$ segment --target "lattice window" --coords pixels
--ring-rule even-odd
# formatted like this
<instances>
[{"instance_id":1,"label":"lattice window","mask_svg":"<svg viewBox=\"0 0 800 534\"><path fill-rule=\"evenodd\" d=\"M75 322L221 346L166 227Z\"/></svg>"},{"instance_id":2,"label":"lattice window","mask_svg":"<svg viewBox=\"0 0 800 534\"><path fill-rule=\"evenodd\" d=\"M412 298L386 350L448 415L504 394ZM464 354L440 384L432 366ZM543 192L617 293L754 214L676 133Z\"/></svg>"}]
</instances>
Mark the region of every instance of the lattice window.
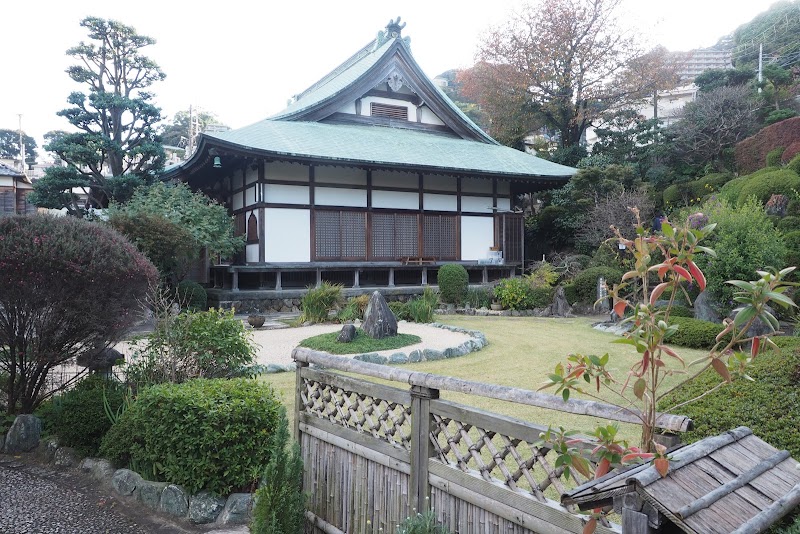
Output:
<instances>
[{"instance_id":1,"label":"lattice window","mask_svg":"<svg viewBox=\"0 0 800 534\"><path fill-rule=\"evenodd\" d=\"M523 261L524 245L524 220L521 214L504 214L496 217L495 222L499 238L497 242L502 248L504 260L508 263L515 263Z\"/></svg>"},{"instance_id":2,"label":"lattice window","mask_svg":"<svg viewBox=\"0 0 800 534\"><path fill-rule=\"evenodd\" d=\"M408 257L415 257L419 256L418 241L418 215L414 214L386 213L373 213L371 218L372 259L393 260Z\"/></svg>"},{"instance_id":3,"label":"lattice window","mask_svg":"<svg viewBox=\"0 0 800 534\"><path fill-rule=\"evenodd\" d=\"M326 420L336 425L371 435L375 438L410 450L411 436L411 408L402 404L385 400L365 394L346 390L340 387L322 383L308 378L303 378L300 394L302 406L300 412Z\"/></svg>"},{"instance_id":4,"label":"lattice window","mask_svg":"<svg viewBox=\"0 0 800 534\"><path fill-rule=\"evenodd\" d=\"M366 212L321 210L315 212L315 229L316 259L366 259Z\"/></svg>"},{"instance_id":5,"label":"lattice window","mask_svg":"<svg viewBox=\"0 0 800 534\"><path fill-rule=\"evenodd\" d=\"M423 225L423 256L427 258L434 258L444 260L458 260L458 241L459 237L458 228L458 217L447 215L425 215Z\"/></svg>"},{"instance_id":6,"label":"lattice window","mask_svg":"<svg viewBox=\"0 0 800 534\"><path fill-rule=\"evenodd\" d=\"M542 502L548 497L556 500L566 489L562 481L563 467L555 468L551 462L555 462L555 454L549 449L512 436L459 421L433 413L434 427L431 433L431 441L437 454L437 460L490 482L499 482L514 491L526 491ZM572 468L570 472L576 479L573 483L581 483L586 481Z\"/></svg>"},{"instance_id":7,"label":"lattice window","mask_svg":"<svg viewBox=\"0 0 800 534\"><path fill-rule=\"evenodd\" d=\"M404 120L408 121L408 108L405 106L398 106L372 102L370 104L370 112L371 116Z\"/></svg>"}]
</instances>

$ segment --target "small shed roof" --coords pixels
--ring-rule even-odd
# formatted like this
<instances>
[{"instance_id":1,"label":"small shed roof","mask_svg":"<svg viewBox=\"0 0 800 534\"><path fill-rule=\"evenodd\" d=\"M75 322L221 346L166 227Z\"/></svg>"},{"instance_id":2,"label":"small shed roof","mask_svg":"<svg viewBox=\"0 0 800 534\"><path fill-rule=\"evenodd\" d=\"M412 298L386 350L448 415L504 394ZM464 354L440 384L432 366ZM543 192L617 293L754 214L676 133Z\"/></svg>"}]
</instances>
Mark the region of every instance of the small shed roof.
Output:
<instances>
[{"instance_id":1,"label":"small shed roof","mask_svg":"<svg viewBox=\"0 0 800 534\"><path fill-rule=\"evenodd\" d=\"M21 178L27 180L26 175L22 172L1 162L0 163L0 176L8 176L16 178Z\"/></svg>"},{"instance_id":2,"label":"small shed roof","mask_svg":"<svg viewBox=\"0 0 800 534\"><path fill-rule=\"evenodd\" d=\"M662 478L652 465L644 464L611 474L583 485L562 496L562 504L567 505L576 504L583 509L606 505L615 496L635 492L684 532L693 533L760 533L800 503L800 467L787 451L779 451L756 436L747 427L740 427L731 431L685 446L670 453L670 469L668 475Z\"/></svg>"}]
</instances>

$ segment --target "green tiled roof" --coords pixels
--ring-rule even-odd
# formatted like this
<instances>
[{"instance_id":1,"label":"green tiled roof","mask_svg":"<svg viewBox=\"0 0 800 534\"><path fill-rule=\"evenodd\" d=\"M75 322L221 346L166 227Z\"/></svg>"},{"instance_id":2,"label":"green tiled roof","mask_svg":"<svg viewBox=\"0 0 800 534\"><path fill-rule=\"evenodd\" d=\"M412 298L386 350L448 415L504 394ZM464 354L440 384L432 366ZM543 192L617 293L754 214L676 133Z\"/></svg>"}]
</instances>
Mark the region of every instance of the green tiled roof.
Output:
<instances>
[{"instance_id":1,"label":"green tiled roof","mask_svg":"<svg viewBox=\"0 0 800 534\"><path fill-rule=\"evenodd\" d=\"M455 172L464 172L511 176L521 178L552 178L573 176L576 169L554 163L511 148L416 130L366 125L349 125L294 121L283 121L267 119L246 127L225 132L204 134L213 145L214 138L241 147L280 155L337 160L350 163L383 164Z\"/></svg>"}]
</instances>

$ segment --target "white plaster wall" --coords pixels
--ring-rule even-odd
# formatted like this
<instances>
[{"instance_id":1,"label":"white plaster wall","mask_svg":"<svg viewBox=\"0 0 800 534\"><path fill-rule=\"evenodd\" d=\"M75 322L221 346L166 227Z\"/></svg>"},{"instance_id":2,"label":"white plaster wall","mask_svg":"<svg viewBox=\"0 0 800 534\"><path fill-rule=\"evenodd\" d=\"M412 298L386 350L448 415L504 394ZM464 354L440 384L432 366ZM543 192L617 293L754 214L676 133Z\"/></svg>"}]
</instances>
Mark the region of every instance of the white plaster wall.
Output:
<instances>
[{"instance_id":1,"label":"white plaster wall","mask_svg":"<svg viewBox=\"0 0 800 534\"><path fill-rule=\"evenodd\" d=\"M256 182L258 178L258 169L253 169L248 165L246 169L246 179L245 183L250 184Z\"/></svg>"},{"instance_id":2,"label":"white plaster wall","mask_svg":"<svg viewBox=\"0 0 800 534\"><path fill-rule=\"evenodd\" d=\"M0 186L9 187L13 187L14 185L15 179L12 177L3 176L5 177L0 177Z\"/></svg>"},{"instance_id":3,"label":"white plaster wall","mask_svg":"<svg viewBox=\"0 0 800 534\"><path fill-rule=\"evenodd\" d=\"M233 194L232 205L232 209L237 210L243 208L243 194L240 192Z\"/></svg>"},{"instance_id":4,"label":"white plaster wall","mask_svg":"<svg viewBox=\"0 0 800 534\"><path fill-rule=\"evenodd\" d=\"M256 201L256 187L254 186L245 190L245 195L246 193L245 199L248 206L254 204Z\"/></svg>"},{"instance_id":5,"label":"white plaster wall","mask_svg":"<svg viewBox=\"0 0 800 534\"><path fill-rule=\"evenodd\" d=\"M265 220L266 226L264 238L266 253L265 258L267 262L310 262L310 210L300 209L265 208Z\"/></svg>"},{"instance_id":6,"label":"white plaster wall","mask_svg":"<svg viewBox=\"0 0 800 534\"><path fill-rule=\"evenodd\" d=\"M315 205L343 206L356 207L367 207L367 190L337 188L315 187Z\"/></svg>"},{"instance_id":7,"label":"white plaster wall","mask_svg":"<svg viewBox=\"0 0 800 534\"><path fill-rule=\"evenodd\" d=\"M372 207L379 208L407 209L412 210L419 210L419 194L413 192L379 191L375 190L372 194Z\"/></svg>"},{"instance_id":8,"label":"white plaster wall","mask_svg":"<svg viewBox=\"0 0 800 534\"><path fill-rule=\"evenodd\" d=\"M293 164L280 162L266 163L265 172L265 177L269 180L279 180L305 182L309 182L309 173L308 166L299 164Z\"/></svg>"},{"instance_id":9,"label":"white plaster wall","mask_svg":"<svg viewBox=\"0 0 800 534\"><path fill-rule=\"evenodd\" d=\"M334 167L320 166L315 168L315 183L331 183L366 186L367 180L367 175L366 170L349 167Z\"/></svg>"},{"instance_id":10,"label":"white plaster wall","mask_svg":"<svg viewBox=\"0 0 800 534\"><path fill-rule=\"evenodd\" d=\"M356 114L356 109L355 102L350 102L342 107L338 110L336 110L340 113L351 114Z\"/></svg>"},{"instance_id":11,"label":"white plaster wall","mask_svg":"<svg viewBox=\"0 0 800 534\"><path fill-rule=\"evenodd\" d=\"M472 261L487 257L489 249L494 245L494 218L490 217L461 216L461 261Z\"/></svg>"},{"instance_id":12,"label":"white plaster wall","mask_svg":"<svg viewBox=\"0 0 800 534\"><path fill-rule=\"evenodd\" d=\"M500 181L498 181L498 187L497 191L499 195L503 195L510 196L510 182Z\"/></svg>"},{"instance_id":13,"label":"white plaster wall","mask_svg":"<svg viewBox=\"0 0 800 534\"><path fill-rule=\"evenodd\" d=\"M489 179L469 178L464 178L462 181L462 193L479 193L492 194L492 183Z\"/></svg>"},{"instance_id":14,"label":"white plaster wall","mask_svg":"<svg viewBox=\"0 0 800 534\"><path fill-rule=\"evenodd\" d=\"M461 208L462 212L488 213L492 213L492 197L478 197L462 196L461 203Z\"/></svg>"},{"instance_id":15,"label":"white plaster wall","mask_svg":"<svg viewBox=\"0 0 800 534\"><path fill-rule=\"evenodd\" d=\"M310 200L308 186L296 186L273 184L266 184L265 202L270 203L297 204L309 204Z\"/></svg>"},{"instance_id":16,"label":"white plaster wall","mask_svg":"<svg viewBox=\"0 0 800 534\"><path fill-rule=\"evenodd\" d=\"M437 194L429 193L424 193L423 198L423 205L425 210L432 211L457 211L457 199L456 195Z\"/></svg>"},{"instance_id":17,"label":"white plaster wall","mask_svg":"<svg viewBox=\"0 0 800 534\"><path fill-rule=\"evenodd\" d=\"M419 184L418 175L414 173L381 171L374 171L372 174L372 183L373 187L400 187L418 189Z\"/></svg>"},{"instance_id":18,"label":"white plaster wall","mask_svg":"<svg viewBox=\"0 0 800 534\"><path fill-rule=\"evenodd\" d=\"M438 175L424 175L423 180L424 190L432 190L457 191L457 180L454 176Z\"/></svg>"},{"instance_id":19,"label":"white plaster wall","mask_svg":"<svg viewBox=\"0 0 800 534\"><path fill-rule=\"evenodd\" d=\"M247 244L246 247L246 262L259 262L259 244Z\"/></svg>"},{"instance_id":20,"label":"white plaster wall","mask_svg":"<svg viewBox=\"0 0 800 534\"><path fill-rule=\"evenodd\" d=\"M233 187L234 189L238 189L242 187L243 185L243 178L242 173L239 169L233 173Z\"/></svg>"},{"instance_id":21,"label":"white plaster wall","mask_svg":"<svg viewBox=\"0 0 800 534\"><path fill-rule=\"evenodd\" d=\"M422 106L424 107L419 108L420 122L427 124L438 125L446 125L431 109L426 106Z\"/></svg>"},{"instance_id":22,"label":"white plaster wall","mask_svg":"<svg viewBox=\"0 0 800 534\"><path fill-rule=\"evenodd\" d=\"M497 201L497 206L499 211L510 211L511 209L511 200L508 198L498 198Z\"/></svg>"}]
</instances>

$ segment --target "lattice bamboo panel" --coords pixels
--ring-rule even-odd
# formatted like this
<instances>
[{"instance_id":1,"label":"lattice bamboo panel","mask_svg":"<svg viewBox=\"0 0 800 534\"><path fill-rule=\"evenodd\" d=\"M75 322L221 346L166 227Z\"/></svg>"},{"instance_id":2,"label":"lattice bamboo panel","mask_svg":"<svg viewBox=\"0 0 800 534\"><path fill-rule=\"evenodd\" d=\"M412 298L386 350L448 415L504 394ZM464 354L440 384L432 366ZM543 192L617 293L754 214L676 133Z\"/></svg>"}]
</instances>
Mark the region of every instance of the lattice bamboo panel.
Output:
<instances>
[{"instance_id":1,"label":"lattice bamboo panel","mask_svg":"<svg viewBox=\"0 0 800 534\"><path fill-rule=\"evenodd\" d=\"M368 434L376 438L409 450L411 441L411 408L402 404L381 399L367 394L350 391L304 377L301 391L302 413L328 420L332 423L349 429Z\"/></svg>"},{"instance_id":2,"label":"lattice bamboo panel","mask_svg":"<svg viewBox=\"0 0 800 534\"><path fill-rule=\"evenodd\" d=\"M458 253L458 226L459 222L457 216L443 215L425 215L423 223L423 256L441 259L457 259Z\"/></svg>"},{"instance_id":3,"label":"lattice bamboo panel","mask_svg":"<svg viewBox=\"0 0 800 534\"><path fill-rule=\"evenodd\" d=\"M490 482L498 482L514 491L521 490L530 493L533 497L542 502L546 500L545 491L552 487L550 498L557 498L565 489L563 477L563 469L552 467L556 456L549 449L519 438L452 419L433 413L434 429L431 433L431 439L439 461ZM580 479L569 484L582 483L585 479Z\"/></svg>"}]
</instances>

